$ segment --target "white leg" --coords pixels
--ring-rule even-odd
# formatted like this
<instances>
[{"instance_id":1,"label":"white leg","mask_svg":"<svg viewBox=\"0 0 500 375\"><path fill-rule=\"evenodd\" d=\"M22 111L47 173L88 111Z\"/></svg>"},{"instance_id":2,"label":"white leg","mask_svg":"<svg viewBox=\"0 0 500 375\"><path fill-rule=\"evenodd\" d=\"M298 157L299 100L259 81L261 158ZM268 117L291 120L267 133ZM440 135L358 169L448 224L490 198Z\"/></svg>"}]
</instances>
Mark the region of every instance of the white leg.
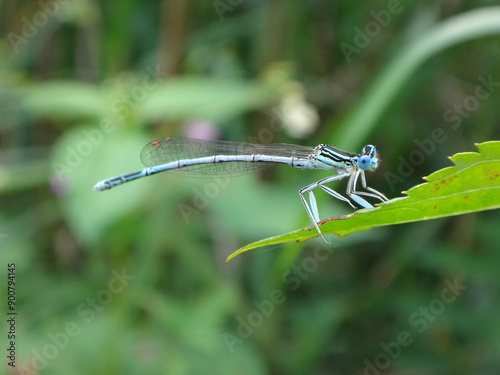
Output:
<instances>
[{"instance_id":1,"label":"white leg","mask_svg":"<svg viewBox=\"0 0 500 375\"><path fill-rule=\"evenodd\" d=\"M364 199L358 195L352 193L348 196L362 207L365 208L373 208L373 205L372 205Z\"/></svg>"},{"instance_id":2,"label":"white leg","mask_svg":"<svg viewBox=\"0 0 500 375\"><path fill-rule=\"evenodd\" d=\"M309 202L314 220L314 221L318 222L320 221L319 217L319 213L315 196L312 190L310 190L308 196L309 194Z\"/></svg>"},{"instance_id":3,"label":"white leg","mask_svg":"<svg viewBox=\"0 0 500 375\"><path fill-rule=\"evenodd\" d=\"M321 230L320 230L316 220L314 216L316 215L317 217L318 213L314 213L312 212L306 200L302 194L306 191L302 191L307 188L309 187L307 187L302 189L299 192L300 197L308 215L311 221L324 241L328 244L330 244L330 242L326 240L322 234ZM310 196L312 195L314 196L310 190ZM317 212L317 208L316 206L316 210Z\"/></svg>"},{"instance_id":4,"label":"white leg","mask_svg":"<svg viewBox=\"0 0 500 375\"><path fill-rule=\"evenodd\" d=\"M363 173L361 177L362 187L367 190L372 192L375 196L377 198L381 200L382 201L387 201L388 199L384 194L372 188L368 187L366 181L365 174Z\"/></svg>"},{"instance_id":5,"label":"white leg","mask_svg":"<svg viewBox=\"0 0 500 375\"><path fill-rule=\"evenodd\" d=\"M342 200L350 204L354 208L355 208L349 200L340 194L329 188L323 185L324 184L347 177L349 175L345 173L344 174L340 174L323 179L315 183L309 185L299 190L299 194L301 198L303 204L310 219L315 227L322 238L326 243L331 244L324 237L317 223L320 221L318 208L317 205L313 190L319 187L337 199ZM309 205L303 194L308 191L309 201Z\"/></svg>"},{"instance_id":6,"label":"white leg","mask_svg":"<svg viewBox=\"0 0 500 375\"><path fill-rule=\"evenodd\" d=\"M332 189L326 186L320 184L319 187L326 192L332 196L338 199L346 202L354 209L358 208L354 206L349 199L348 199Z\"/></svg>"},{"instance_id":7,"label":"white leg","mask_svg":"<svg viewBox=\"0 0 500 375\"><path fill-rule=\"evenodd\" d=\"M359 196L360 195L366 196L378 199L383 202L389 199L384 195L376 190L371 188L367 186L364 171L358 170L355 174L351 175L351 177L348 183L347 191L347 195L363 207L366 208L373 208L373 206L364 199ZM362 187L370 192L357 191L356 186L359 176L361 176Z\"/></svg>"}]
</instances>

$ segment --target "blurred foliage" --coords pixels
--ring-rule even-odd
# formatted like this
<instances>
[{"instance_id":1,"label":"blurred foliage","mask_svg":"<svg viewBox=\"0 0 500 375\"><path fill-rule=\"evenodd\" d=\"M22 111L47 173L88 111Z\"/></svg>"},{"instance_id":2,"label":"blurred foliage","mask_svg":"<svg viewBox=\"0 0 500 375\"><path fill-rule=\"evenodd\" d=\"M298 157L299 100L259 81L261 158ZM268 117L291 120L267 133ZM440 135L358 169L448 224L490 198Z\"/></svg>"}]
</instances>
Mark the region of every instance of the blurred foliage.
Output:
<instances>
[{"instance_id":1,"label":"blurred foliage","mask_svg":"<svg viewBox=\"0 0 500 375\"><path fill-rule=\"evenodd\" d=\"M333 238L331 247L320 243L294 244L251 253L225 265L225 257L243 244L309 225L297 192L300 187L326 176L324 172L295 170L283 166L269 169L261 174L226 180L195 180L167 174L140 180L100 194L91 190L98 180L140 169L139 153L146 142L172 135L262 143L282 142L312 145L327 143L353 152L373 142L384 158L377 172L367 175L370 185L392 198L421 181L421 177L448 165L445 156L475 149L474 144L499 138L500 11L493 1L370 1L366 2L296 1L105 1L20 0L0 2L0 111L0 259L5 272L9 263L16 264L17 373L66 374L367 374L390 373L439 374L497 374L500 370L500 276L496 269L500 239L498 210L356 233L345 238ZM350 213L349 207L318 193L322 218ZM426 140L435 140L432 153L421 149ZM443 142L435 141L438 128L447 136ZM4 318L3 348L7 347L7 324ZM4 302L0 308L5 319L8 307Z\"/></svg>"}]
</instances>

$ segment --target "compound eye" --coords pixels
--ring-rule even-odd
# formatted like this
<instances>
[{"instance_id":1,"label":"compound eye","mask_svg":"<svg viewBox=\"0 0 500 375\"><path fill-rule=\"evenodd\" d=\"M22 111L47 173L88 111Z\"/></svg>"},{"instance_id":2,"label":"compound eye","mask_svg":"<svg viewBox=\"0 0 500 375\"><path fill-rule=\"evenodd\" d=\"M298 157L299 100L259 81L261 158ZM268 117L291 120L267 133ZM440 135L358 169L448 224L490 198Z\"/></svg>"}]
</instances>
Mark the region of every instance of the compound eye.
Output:
<instances>
[{"instance_id":1,"label":"compound eye","mask_svg":"<svg viewBox=\"0 0 500 375\"><path fill-rule=\"evenodd\" d=\"M367 170L371 167L372 161L372 160L369 156L365 155L360 157L359 158L357 163L359 168L363 170Z\"/></svg>"},{"instance_id":2,"label":"compound eye","mask_svg":"<svg viewBox=\"0 0 500 375\"><path fill-rule=\"evenodd\" d=\"M376 154L376 150L375 146L371 145L368 145L363 148L363 153L364 155L368 155L372 158L374 158Z\"/></svg>"}]
</instances>

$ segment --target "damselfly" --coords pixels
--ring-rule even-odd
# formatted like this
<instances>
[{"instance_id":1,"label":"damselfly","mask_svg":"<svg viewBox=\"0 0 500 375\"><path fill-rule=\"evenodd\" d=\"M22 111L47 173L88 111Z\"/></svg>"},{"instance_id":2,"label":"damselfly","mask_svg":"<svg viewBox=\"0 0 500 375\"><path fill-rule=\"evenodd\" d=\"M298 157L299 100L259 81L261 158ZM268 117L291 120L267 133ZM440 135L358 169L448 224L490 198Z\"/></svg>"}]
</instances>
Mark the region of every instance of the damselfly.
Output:
<instances>
[{"instance_id":1,"label":"damselfly","mask_svg":"<svg viewBox=\"0 0 500 375\"><path fill-rule=\"evenodd\" d=\"M336 198L346 202L356 209L351 200L366 209L374 207L361 196L374 198L383 202L389 200L384 194L367 186L365 175L365 171L377 169L379 160L375 146L366 145L360 154L352 154L322 143L316 147L310 147L285 144L271 144L263 145L224 141L212 141L178 137L169 137L153 141L144 147L141 153L141 161L149 168L100 181L94 186L94 190L103 191L133 180L166 171L183 174L189 176L203 177L232 176L246 174L265 167L272 163L287 164L299 169L311 169L334 170L337 174L320 180L299 190L300 197L310 219L320 235L327 242L318 225L320 221L314 190L319 188ZM339 180L349 177L346 193L347 198L325 185L331 182ZM356 190L359 179L364 191ZM309 201L304 198L307 192Z\"/></svg>"}]
</instances>

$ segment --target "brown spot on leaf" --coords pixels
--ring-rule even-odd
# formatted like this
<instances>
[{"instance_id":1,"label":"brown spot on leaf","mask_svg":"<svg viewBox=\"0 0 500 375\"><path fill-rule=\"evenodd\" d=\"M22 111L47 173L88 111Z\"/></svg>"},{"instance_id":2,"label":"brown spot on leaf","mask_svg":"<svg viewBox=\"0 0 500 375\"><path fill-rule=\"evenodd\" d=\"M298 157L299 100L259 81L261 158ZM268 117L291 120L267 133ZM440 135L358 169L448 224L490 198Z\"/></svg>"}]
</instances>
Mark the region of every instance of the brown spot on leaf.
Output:
<instances>
[{"instance_id":1,"label":"brown spot on leaf","mask_svg":"<svg viewBox=\"0 0 500 375\"><path fill-rule=\"evenodd\" d=\"M440 183L443 185L448 185L456 179L459 177L456 175L454 175L449 177L445 179L443 179Z\"/></svg>"}]
</instances>

